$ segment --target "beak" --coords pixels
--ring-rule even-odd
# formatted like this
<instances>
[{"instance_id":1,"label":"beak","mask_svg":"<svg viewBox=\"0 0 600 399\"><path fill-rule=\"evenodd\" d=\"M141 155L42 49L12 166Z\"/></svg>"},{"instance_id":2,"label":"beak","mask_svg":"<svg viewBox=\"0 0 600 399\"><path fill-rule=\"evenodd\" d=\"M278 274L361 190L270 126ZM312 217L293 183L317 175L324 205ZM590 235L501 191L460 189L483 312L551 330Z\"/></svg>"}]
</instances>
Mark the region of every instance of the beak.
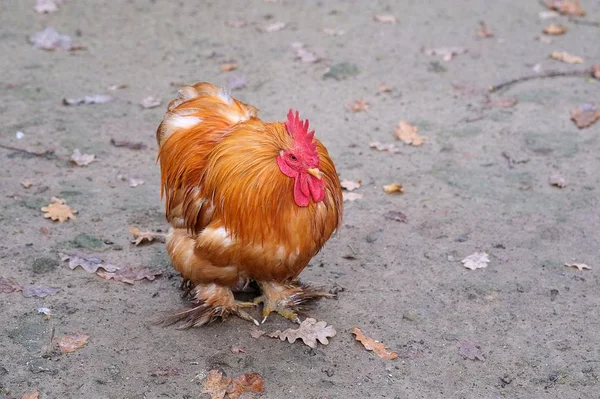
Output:
<instances>
[{"instance_id":1,"label":"beak","mask_svg":"<svg viewBox=\"0 0 600 399\"><path fill-rule=\"evenodd\" d=\"M318 168L310 168L306 171L311 175L315 177L320 180L322 179L321 172Z\"/></svg>"}]
</instances>

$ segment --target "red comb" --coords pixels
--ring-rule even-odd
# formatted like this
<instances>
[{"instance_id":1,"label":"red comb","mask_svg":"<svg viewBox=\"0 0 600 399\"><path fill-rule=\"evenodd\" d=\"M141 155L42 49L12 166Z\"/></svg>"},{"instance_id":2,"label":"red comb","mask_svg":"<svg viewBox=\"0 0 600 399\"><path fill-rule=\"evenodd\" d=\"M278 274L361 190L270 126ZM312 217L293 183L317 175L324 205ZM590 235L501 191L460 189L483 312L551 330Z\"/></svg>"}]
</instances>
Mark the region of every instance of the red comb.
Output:
<instances>
[{"instance_id":1,"label":"red comb","mask_svg":"<svg viewBox=\"0 0 600 399\"><path fill-rule=\"evenodd\" d=\"M297 110L295 114L291 108L288 113L286 122L285 123L286 129L298 144L306 146L312 150L316 150L317 144L313 142L314 134L314 130L308 133L309 121L307 120L302 121L299 117L299 113Z\"/></svg>"}]
</instances>

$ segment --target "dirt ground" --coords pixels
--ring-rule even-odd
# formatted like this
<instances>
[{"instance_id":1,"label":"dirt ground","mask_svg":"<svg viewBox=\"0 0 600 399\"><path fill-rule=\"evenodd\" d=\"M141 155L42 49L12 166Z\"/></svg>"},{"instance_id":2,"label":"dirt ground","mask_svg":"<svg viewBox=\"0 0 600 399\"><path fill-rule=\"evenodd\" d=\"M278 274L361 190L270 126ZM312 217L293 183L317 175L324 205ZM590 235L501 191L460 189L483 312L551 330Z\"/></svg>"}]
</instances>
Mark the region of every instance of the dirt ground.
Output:
<instances>
[{"instance_id":1,"label":"dirt ground","mask_svg":"<svg viewBox=\"0 0 600 399\"><path fill-rule=\"evenodd\" d=\"M209 369L220 369L231 377L254 371L265 377L265 398L589 398L599 397L600 332L600 251L600 123L580 131L569 119L570 108L600 99L600 83L581 76L528 81L488 96L485 89L491 84L534 73L531 69L579 71L600 60L599 27L571 22L566 16L542 21L538 14L546 9L536 1L289 1L66 1L55 14L40 15L33 10L33 1L9 0L0 4L0 144L33 152L56 151L44 157L0 147L0 263L0 275L23 284L57 288L56 296L25 298L18 292L0 293L0 398L19 398L26 392L39 390L41 398L196 398ZM346 203L343 227L303 272L303 280L341 289L338 300L322 300L308 315L331 323L339 334L315 350L266 337L251 338L251 324L237 319L188 330L153 325L152 320L163 311L182 307L178 274L172 269L162 243L135 247L130 241L129 226L149 230L166 229L160 195L154 132L179 84L205 80L224 85L232 74L246 76L247 87L233 91L235 97L259 107L264 120L282 120L290 107L300 109L329 150L343 179L362 180L361 199ZM96 253L111 263L162 270L162 277L129 285L68 268L58 252ZM26 37L49 26L70 37L85 50L48 52L31 47ZM351 328L358 327L400 354L396 360L382 360L353 340ZM41 210L56 195L78 211L77 219L60 224L43 218ZM401 119L417 125L426 142L418 148L395 141L393 127ZM72 353L62 355L55 347L56 339L73 332L89 334L88 344ZM108 93L118 100L99 105L63 106L62 98ZM423 53L422 49L457 45L469 50L449 62ZM323 78L327 67L346 62L357 67L359 73L341 80ZM471 272L459 260L479 250L489 253L489 267ZM535 39L551 21L565 24L569 31L547 43ZM315 64L296 61L293 42L301 42L323 59ZM548 58L555 49L583 57L584 65L568 65ZM97 155L97 161L80 168L68 161L74 149ZM600 21L600 2L582 0L586 21ZM292 326L288 321L274 315L261 328L267 332ZM144 150L113 147L110 138L146 143ZM396 143L400 153L379 152L368 147L370 142ZM143 110L138 102L152 94L164 100L161 107ZM353 113L345 106L362 97L370 106L366 112ZM403 184L404 195L387 195L381 187L394 181ZM460 350L470 343L479 347L479 359L467 359ZM398 24L381 24L372 19L377 13L397 16ZM482 39L475 34L482 19L496 36ZM560 173L569 184L561 189L548 184L553 173ZM284 30L268 33L258 29L279 21L288 23ZM407 224L384 218L390 210L407 215ZM240 65L235 72L220 72L220 64L233 61ZM146 181L133 189L118 174ZM587 263L591 271L564 267L565 262ZM502 108L493 103L506 98L517 99L516 105ZM247 27L229 27L226 21L247 20ZM322 27L346 31L336 37L323 32ZM380 83L393 88L389 93L377 93ZM240 345L246 353L233 354L230 347ZM49 317L37 312L43 306L52 310ZM110 85L127 84L127 88L109 91ZM20 183L27 178L34 184L26 189Z\"/></svg>"}]
</instances>

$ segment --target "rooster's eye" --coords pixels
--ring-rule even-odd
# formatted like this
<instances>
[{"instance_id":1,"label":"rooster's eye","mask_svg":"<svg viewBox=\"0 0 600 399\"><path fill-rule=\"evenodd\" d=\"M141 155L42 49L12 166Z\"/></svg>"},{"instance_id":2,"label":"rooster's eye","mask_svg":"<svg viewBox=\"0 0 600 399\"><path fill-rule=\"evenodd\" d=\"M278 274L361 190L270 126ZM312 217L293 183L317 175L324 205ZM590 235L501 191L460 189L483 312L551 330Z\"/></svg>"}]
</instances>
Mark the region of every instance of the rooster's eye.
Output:
<instances>
[{"instance_id":1,"label":"rooster's eye","mask_svg":"<svg viewBox=\"0 0 600 399\"><path fill-rule=\"evenodd\" d=\"M291 154L290 155L290 159L294 161L297 161L297 157L295 155Z\"/></svg>"}]
</instances>

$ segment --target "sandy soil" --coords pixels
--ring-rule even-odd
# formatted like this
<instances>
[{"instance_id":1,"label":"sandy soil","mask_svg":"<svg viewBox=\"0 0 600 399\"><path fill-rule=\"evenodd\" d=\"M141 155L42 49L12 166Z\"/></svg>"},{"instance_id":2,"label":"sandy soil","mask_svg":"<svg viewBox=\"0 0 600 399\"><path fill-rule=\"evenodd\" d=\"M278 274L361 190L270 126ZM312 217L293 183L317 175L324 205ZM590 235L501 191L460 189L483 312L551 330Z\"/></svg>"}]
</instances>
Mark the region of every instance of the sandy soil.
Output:
<instances>
[{"instance_id":1,"label":"sandy soil","mask_svg":"<svg viewBox=\"0 0 600 399\"><path fill-rule=\"evenodd\" d=\"M54 297L26 298L17 292L0 294L0 398L20 398L24 392L38 390L41 398L196 398L200 393L202 380L210 369L222 369L229 377L255 371L265 377L265 398L598 398L600 367L600 297L599 124L580 131L568 118L571 107L599 99L599 83L580 77L534 80L490 96L491 101L513 97L519 101L514 107L486 106L488 85L531 73L538 62L544 70L579 70L600 61L599 27L572 23L565 17L558 18L570 31L547 44L534 39L546 24L537 14L545 9L536 1L281 1L176 2L172 1L67 1L55 14L43 15L33 12L33 1L5 0L0 6L0 144L40 152L53 149L56 156L39 157L0 147L0 243L1 275L18 282L60 289ZM309 314L334 325L339 335L316 349L248 335L252 325L237 319L185 331L152 325L151 320L162 311L182 306L178 281L161 244L132 246L127 228L165 229L154 134L177 84L203 80L224 84L232 73L244 75L249 83L233 95L260 108L265 120L283 119L289 107L299 108L327 146L343 179L363 180L362 199L346 203L344 226L301 275L304 280L343 288L338 300L321 301ZM162 270L160 279L128 285L69 268L58 252L98 253L111 263ZM86 50L47 52L33 48L25 38L48 25L71 37ZM76 220L58 224L43 218L41 209L54 195L65 199L79 213ZM359 346L349 331L356 326L400 354L397 360L383 360ZM394 139L393 127L401 118L417 125L427 142L421 147L406 146ZM72 331L90 335L87 345L69 355L59 353L52 342ZM97 105L65 107L61 99L98 93L112 94L118 101ZM422 53L421 49L461 45L469 50L448 63ZM358 66L358 74L342 80L322 78L327 67L344 62ZM476 250L489 253L489 267L471 272L459 261ZM291 43L299 41L324 59L319 64L296 61ZM547 58L554 49L585 57L584 65L567 65ZM75 148L99 158L87 167L76 167L67 160ZM149 148L139 151L111 146L110 138L144 142ZM465 340L479 346L482 360L467 359L459 351ZM397 155L369 149L369 141L398 144ZM600 3L582 0L589 21L600 20ZM149 94L162 98L162 107L143 110L138 103ZM371 105L367 112L352 113L345 105L362 97ZM262 328L267 331L290 327L289 321L273 316ZM404 195L386 195L380 187L393 181L404 185ZM474 33L483 19L497 36L483 40ZM569 183L564 189L552 187L547 179L558 171ZM393 14L399 19L396 25L373 22L374 14ZM281 31L266 34L257 28L279 21L289 24ZM388 211L402 211L408 224L383 218ZM118 174L145 180L145 184L132 189ZM563 266L571 261L587 263L593 269L581 271ZM236 72L220 72L220 65L233 60L240 65ZM229 28L225 21L246 19L246 27ZM338 37L321 32L324 27L346 31ZM394 89L390 94L376 92L382 82ZM232 354L231 345L243 345L246 353ZM49 319L36 311L43 306L53 311ZM108 91L114 84L128 84L126 89ZM34 183L27 190L19 183L26 178Z\"/></svg>"}]
</instances>

